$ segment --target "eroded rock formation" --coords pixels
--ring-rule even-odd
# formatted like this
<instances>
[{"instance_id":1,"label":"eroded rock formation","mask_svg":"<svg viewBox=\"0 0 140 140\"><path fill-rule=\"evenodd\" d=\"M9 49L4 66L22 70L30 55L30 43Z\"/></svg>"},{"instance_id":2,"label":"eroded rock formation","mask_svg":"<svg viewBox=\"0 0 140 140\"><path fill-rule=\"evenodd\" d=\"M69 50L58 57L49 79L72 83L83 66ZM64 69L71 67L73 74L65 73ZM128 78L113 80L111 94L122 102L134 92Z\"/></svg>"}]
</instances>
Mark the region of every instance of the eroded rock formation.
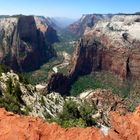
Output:
<instances>
[{"instance_id":1,"label":"eroded rock formation","mask_svg":"<svg viewBox=\"0 0 140 140\"><path fill-rule=\"evenodd\" d=\"M56 32L53 28L49 26L44 22L43 23L40 17L28 16L18 16L16 17L11 17L1 18L0 21L0 63L4 64L9 66L14 70L22 72L25 71L30 71L40 67L39 66L55 55L55 51L53 49L51 45L56 41L58 40L57 37Z\"/></svg>"},{"instance_id":2,"label":"eroded rock formation","mask_svg":"<svg viewBox=\"0 0 140 140\"><path fill-rule=\"evenodd\" d=\"M103 89L98 89L96 90L88 90L84 92L79 95L80 99L83 99L88 101L89 102L94 103L95 107L96 105L97 110L98 110L96 114L95 115L94 113L92 117L98 120L97 122L101 124L106 126L110 126L110 122L109 115L111 111L120 112L118 113L123 115L127 113L128 112L125 104L123 100L118 96L113 94L112 91Z\"/></svg>"},{"instance_id":3,"label":"eroded rock formation","mask_svg":"<svg viewBox=\"0 0 140 140\"><path fill-rule=\"evenodd\" d=\"M140 117L140 106L138 107L137 107L134 113L128 113L127 115L123 116L122 117L119 113L113 112L112 112L110 116L111 116L111 121L112 127L110 131L109 132L109 138L115 140L131 140L140 139L140 128L139 130L140 121L139 123Z\"/></svg>"}]
</instances>

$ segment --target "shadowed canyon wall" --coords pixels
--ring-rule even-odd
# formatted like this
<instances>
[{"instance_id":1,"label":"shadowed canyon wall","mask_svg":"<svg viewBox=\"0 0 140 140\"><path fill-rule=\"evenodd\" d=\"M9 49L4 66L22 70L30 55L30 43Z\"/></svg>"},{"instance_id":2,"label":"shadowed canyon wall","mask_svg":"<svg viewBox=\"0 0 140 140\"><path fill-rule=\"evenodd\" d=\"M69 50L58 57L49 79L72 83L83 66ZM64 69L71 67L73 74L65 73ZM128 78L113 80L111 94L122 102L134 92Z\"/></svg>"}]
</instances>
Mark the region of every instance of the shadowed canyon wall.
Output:
<instances>
[{"instance_id":1,"label":"shadowed canyon wall","mask_svg":"<svg viewBox=\"0 0 140 140\"><path fill-rule=\"evenodd\" d=\"M33 16L21 16L17 17L9 17L0 19L0 33L1 31L0 39L0 63L4 64L9 66L14 70L22 72L31 71L38 68L44 63L48 61L51 57L55 56L55 52L51 45L58 40L56 33L56 31L45 23L41 22L41 18Z\"/></svg>"}]
</instances>

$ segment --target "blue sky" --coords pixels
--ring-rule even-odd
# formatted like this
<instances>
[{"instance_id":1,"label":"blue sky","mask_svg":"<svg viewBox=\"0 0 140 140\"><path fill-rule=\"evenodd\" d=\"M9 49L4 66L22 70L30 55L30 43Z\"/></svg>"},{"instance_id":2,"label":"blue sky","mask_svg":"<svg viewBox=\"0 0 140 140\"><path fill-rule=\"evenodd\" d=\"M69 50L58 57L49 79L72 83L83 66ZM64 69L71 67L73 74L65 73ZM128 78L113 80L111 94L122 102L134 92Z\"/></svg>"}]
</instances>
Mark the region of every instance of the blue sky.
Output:
<instances>
[{"instance_id":1,"label":"blue sky","mask_svg":"<svg viewBox=\"0 0 140 140\"><path fill-rule=\"evenodd\" d=\"M140 11L140 0L0 0L0 15L4 15L9 14L11 15L16 14L24 14L28 15L32 14L37 15L41 15L53 17L62 17L79 18L82 14L97 13L110 13L127 12L131 13L132 12Z\"/></svg>"}]
</instances>

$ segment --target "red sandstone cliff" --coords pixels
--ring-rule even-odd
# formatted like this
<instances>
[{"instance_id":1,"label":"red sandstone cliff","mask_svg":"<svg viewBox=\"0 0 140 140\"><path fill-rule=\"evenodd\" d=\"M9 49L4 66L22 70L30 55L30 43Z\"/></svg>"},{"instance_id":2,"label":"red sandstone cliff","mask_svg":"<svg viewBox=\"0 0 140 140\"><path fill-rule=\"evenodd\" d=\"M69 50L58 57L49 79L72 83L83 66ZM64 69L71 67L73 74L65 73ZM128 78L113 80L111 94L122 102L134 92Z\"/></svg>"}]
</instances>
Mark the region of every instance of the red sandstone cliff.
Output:
<instances>
[{"instance_id":1,"label":"red sandstone cliff","mask_svg":"<svg viewBox=\"0 0 140 140\"><path fill-rule=\"evenodd\" d=\"M24 116L15 115L15 114L7 112L3 109L0 109L0 139L3 140L74 140L72 139L79 140L139 140L140 138L140 106L139 106L134 113L129 113L125 116L121 116L117 113L116 112L112 112L110 116L112 126L107 136L106 136L97 128L91 127L93 128L68 128L66 129L62 128L56 124L49 124L44 122L40 119Z\"/></svg>"}]
</instances>

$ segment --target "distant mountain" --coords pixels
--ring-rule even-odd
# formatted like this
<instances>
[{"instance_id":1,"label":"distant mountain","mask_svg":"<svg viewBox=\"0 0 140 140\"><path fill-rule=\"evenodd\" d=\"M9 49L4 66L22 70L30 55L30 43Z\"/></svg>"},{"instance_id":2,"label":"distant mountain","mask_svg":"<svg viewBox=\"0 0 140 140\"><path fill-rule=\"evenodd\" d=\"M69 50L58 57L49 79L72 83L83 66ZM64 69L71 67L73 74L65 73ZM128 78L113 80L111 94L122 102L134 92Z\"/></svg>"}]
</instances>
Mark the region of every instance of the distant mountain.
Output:
<instances>
[{"instance_id":1,"label":"distant mountain","mask_svg":"<svg viewBox=\"0 0 140 140\"><path fill-rule=\"evenodd\" d=\"M62 17L53 17L49 19L59 27L61 28L65 28L77 20L77 19L68 18Z\"/></svg>"},{"instance_id":2,"label":"distant mountain","mask_svg":"<svg viewBox=\"0 0 140 140\"><path fill-rule=\"evenodd\" d=\"M9 17L9 15L0 15L0 19L1 18Z\"/></svg>"},{"instance_id":3,"label":"distant mountain","mask_svg":"<svg viewBox=\"0 0 140 140\"><path fill-rule=\"evenodd\" d=\"M105 15L101 14L83 14L85 15L81 15L83 16L77 21L68 26L68 31L72 32L72 33L77 35L80 36L82 35L87 27L92 28L99 20L108 19L109 19L114 15L110 14Z\"/></svg>"},{"instance_id":4,"label":"distant mountain","mask_svg":"<svg viewBox=\"0 0 140 140\"><path fill-rule=\"evenodd\" d=\"M129 16L133 15L131 16L136 15L140 15L140 12L135 12L137 13L124 13L108 14L83 14L81 18L68 26L67 29L69 31L74 34L78 35L79 36L83 35L83 34L88 27L89 29L95 26L98 21L104 20L107 21L105 20L110 20L113 16L118 15L125 15Z\"/></svg>"}]
</instances>

